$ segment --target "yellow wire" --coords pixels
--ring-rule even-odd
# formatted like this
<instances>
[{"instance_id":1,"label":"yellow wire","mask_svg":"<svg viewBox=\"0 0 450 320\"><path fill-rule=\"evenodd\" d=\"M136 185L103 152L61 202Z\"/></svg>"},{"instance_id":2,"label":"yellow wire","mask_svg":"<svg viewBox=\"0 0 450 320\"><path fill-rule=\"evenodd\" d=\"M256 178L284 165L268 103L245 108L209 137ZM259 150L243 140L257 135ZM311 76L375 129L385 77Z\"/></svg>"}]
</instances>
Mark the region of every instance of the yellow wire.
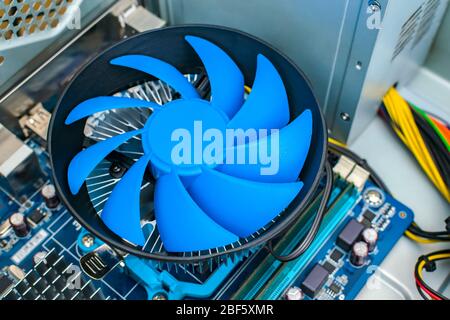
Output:
<instances>
[{"instance_id":1,"label":"yellow wire","mask_svg":"<svg viewBox=\"0 0 450 320\"><path fill-rule=\"evenodd\" d=\"M391 90L391 94L394 98L402 110L400 113L400 119L402 126L406 127L406 132L412 146L416 154L418 155L428 163L432 163L433 161L431 157L420 133L418 129L411 111L408 105L400 95L394 89ZM439 175L436 167L436 171L432 170L431 171L432 176Z\"/></svg>"},{"instance_id":2,"label":"yellow wire","mask_svg":"<svg viewBox=\"0 0 450 320\"><path fill-rule=\"evenodd\" d=\"M344 143L332 138L329 138L328 141L333 144L344 148L347 148L347 145Z\"/></svg>"},{"instance_id":3,"label":"yellow wire","mask_svg":"<svg viewBox=\"0 0 450 320\"><path fill-rule=\"evenodd\" d=\"M391 125L393 129L402 141L407 147L409 150L410 148L403 134L400 130L397 125L391 124ZM391 98L387 95L384 100L386 107L390 116L396 124L397 122L393 119L397 119L392 116L391 112L394 112L392 111L396 109L391 106L391 102L387 100Z\"/></svg>"},{"instance_id":4,"label":"yellow wire","mask_svg":"<svg viewBox=\"0 0 450 320\"><path fill-rule=\"evenodd\" d=\"M414 143L415 139L422 139L420 138L415 138L416 134L408 131L407 128L406 140L410 142L408 142L409 148L414 155L421 166L427 175L433 183L442 193L446 197L447 190L443 181L441 177L437 171L437 169L427 150L423 151L422 147L419 147Z\"/></svg>"},{"instance_id":5,"label":"yellow wire","mask_svg":"<svg viewBox=\"0 0 450 320\"><path fill-rule=\"evenodd\" d=\"M407 115L408 110L405 110L404 106L402 102L398 97L394 95L392 89L389 93L391 98L394 102L394 106L393 110L398 110L397 121L402 129L403 134L406 140L409 147L414 154L419 160L423 161L424 157L420 144L417 140L418 138L413 128L415 126L411 124L410 120Z\"/></svg>"},{"instance_id":6,"label":"yellow wire","mask_svg":"<svg viewBox=\"0 0 450 320\"><path fill-rule=\"evenodd\" d=\"M387 104L388 112L393 121L396 125L396 126L393 125L394 129L401 139L407 146L412 152L411 147L407 138L402 130L404 130L405 129L401 127L401 122L400 117L398 112L400 111L396 106L394 99L389 92L385 98L385 103Z\"/></svg>"},{"instance_id":7,"label":"yellow wire","mask_svg":"<svg viewBox=\"0 0 450 320\"><path fill-rule=\"evenodd\" d=\"M418 243L426 244L430 244L439 242L439 240L429 239L424 238L417 236L411 232L407 230L406 232L405 230L405 235L410 239Z\"/></svg>"},{"instance_id":8,"label":"yellow wire","mask_svg":"<svg viewBox=\"0 0 450 320\"><path fill-rule=\"evenodd\" d=\"M428 257L428 261L433 261L437 260L446 259L450 258L450 254L446 254L448 253L444 254L440 254L434 255ZM423 262L422 260L418 267L418 273L420 278L423 279L423 271L424 267L427 262L427 261L424 260Z\"/></svg>"},{"instance_id":9,"label":"yellow wire","mask_svg":"<svg viewBox=\"0 0 450 320\"><path fill-rule=\"evenodd\" d=\"M397 99L404 109L405 114L408 118L407 122L408 121L412 130L413 130L413 134L416 139L418 146L418 152L422 154L425 158L428 163L432 164L431 168L433 172L432 173L438 177L440 176L439 172L435 166L431 156L429 153L425 143L418 129L413 116L411 110L405 100L393 89L393 93Z\"/></svg>"},{"instance_id":10,"label":"yellow wire","mask_svg":"<svg viewBox=\"0 0 450 320\"><path fill-rule=\"evenodd\" d=\"M450 193L432 158L420 132L416 124L411 110L408 104L393 87L392 87L384 98L384 102L388 113L394 124L392 126L394 130L406 147L411 151L426 174L439 191L441 192L448 202L450 202Z\"/></svg>"}]
</instances>

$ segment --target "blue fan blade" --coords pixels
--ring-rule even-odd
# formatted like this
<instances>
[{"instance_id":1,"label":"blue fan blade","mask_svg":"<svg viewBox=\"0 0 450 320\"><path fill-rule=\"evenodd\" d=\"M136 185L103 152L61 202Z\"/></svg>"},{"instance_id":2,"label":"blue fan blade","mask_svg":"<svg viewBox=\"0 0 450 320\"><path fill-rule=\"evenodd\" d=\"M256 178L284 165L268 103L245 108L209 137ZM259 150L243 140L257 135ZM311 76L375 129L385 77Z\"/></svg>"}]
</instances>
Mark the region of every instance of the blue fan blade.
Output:
<instances>
[{"instance_id":1,"label":"blue fan blade","mask_svg":"<svg viewBox=\"0 0 450 320\"><path fill-rule=\"evenodd\" d=\"M199 94L191 83L173 66L161 60L143 55L126 55L112 60L110 64L131 68L148 74L165 82L180 94L184 99L191 99L200 98Z\"/></svg>"},{"instance_id":2,"label":"blue fan blade","mask_svg":"<svg viewBox=\"0 0 450 320\"><path fill-rule=\"evenodd\" d=\"M282 80L276 69L269 60L262 55L258 55L257 70L254 84L251 92L244 105L229 123L227 128L240 129L279 129L284 127L288 124L290 116L288 100L285 88Z\"/></svg>"},{"instance_id":3,"label":"blue fan blade","mask_svg":"<svg viewBox=\"0 0 450 320\"><path fill-rule=\"evenodd\" d=\"M206 250L227 245L238 241L238 237L223 228L216 223L196 205L187 192L178 177L174 174L169 174L158 178L155 193L155 211L157 226L161 236L165 249L170 252L188 252L202 250Z\"/></svg>"},{"instance_id":4,"label":"blue fan blade","mask_svg":"<svg viewBox=\"0 0 450 320\"><path fill-rule=\"evenodd\" d=\"M120 237L136 245L144 246L145 240L142 228L140 222L140 195L143 177L150 158L149 156L143 156L131 167L114 188L104 207L101 215L101 219L110 230Z\"/></svg>"},{"instance_id":5,"label":"blue fan blade","mask_svg":"<svg viewBox=\"0 0 450 320\"><path fill-rule=\"evenodd\" d=\"M161 107L157 103L149 102L144 100L122 97L103 96L105 97L98 97L87 100L76 106L70 113L65 122L66 125L69 125L81 119L99 112L116 109L127 108L147 108L156 109Z\"/></svg>"},{"instance_id":6,"label":"blue fan blade","mask_svg":"<svg viewBox=\"0 0 450 320\"><path fill-rule=\"evenodd\" d=\"M226 153L232 152L236 155L240 153L245 154L248 160L251 151L256 149L260 157L256 164L251 164L247 161L243 164L225 164L217 167L217 170L226 174L236 177L248 180L271 183L283 183L296 181L302 169L310 148L312 133L312 115L309 109L286 127L279 131L279 148L272 148L272 135L245 145L236 146L233 151L226 150ZM265 160L261 158L261 152L270 156ZM270 152L265 152L267 148Z\"/></svg>"},{"instance_id":7,"label":"blue fan blade","mask_svg":"<svg viewBox=\"0 0 450 320\"><path fill-rule=\"evenodd\" d=\"M125 133L100 142L78 153L72 160L68 169L68 183L71 191L74 195L78 193L81 187L94 168L109 154L116 149L122 144L133 137L143 132L142 129Z\"/></svg>"},{"instance_id":8,"label":"blue fan blade","mask_svg":"<svg viewBox=\"0 0 450 320\"><path fill-rule=\"evenodd\" d=\"M192 36L186 36L185 38L198 54L204 65L208 75L209 80L211 84L212 96L212 104L226 113L230 119L232 118L241 107L244 101L244 78L242 73L232 59L221 49L207 40Z\"/></svg>"},{"instance_id":9,"label":"blue fan blade","mask_svg":"<svg viewBox=\"0 0 450 320\"><path fill-rule=\"evenodd\" d=\"M303 185L301 182L281 184L261 183L248 181L228 176L216 171L206 169L191 185L188 190L193 199L213 220L226 229L241 237L247 237L264 227L287 207L297 195L300 191Z\"/></svg>"}]
</instances>

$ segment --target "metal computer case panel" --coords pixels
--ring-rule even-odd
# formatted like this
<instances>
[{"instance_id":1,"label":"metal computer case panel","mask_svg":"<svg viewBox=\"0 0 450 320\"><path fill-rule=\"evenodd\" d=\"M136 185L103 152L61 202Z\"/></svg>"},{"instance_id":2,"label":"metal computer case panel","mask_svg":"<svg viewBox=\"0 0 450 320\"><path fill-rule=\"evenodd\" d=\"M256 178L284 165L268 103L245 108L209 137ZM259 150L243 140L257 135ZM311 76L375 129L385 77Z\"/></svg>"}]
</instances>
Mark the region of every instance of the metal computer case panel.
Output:
<instances>
[{"instance_id":1,"label":"metal computer case panel","mask_svg":"<svg viewBox=\"0 0 450 320\"><path fill-rule=\"evenodd\" d=\"M349 129L348 141L354 141L367 126L376 115L379 106L385 93L393 84L405 85L413 79L419 68L425 61L435 36L445 13L448 4L448 0L417 0L397 1L390 0L387 4L383 18L381 28L378 34L374 48L370 55L360 54L361 46L356 46L352 51L347 73L343 83L341 97L338 104L338 113L352 112L352 106L357 105L354 114L354 121ZM354 79L359 70L355 67L359 58L370 59L366 65L367 71L361 91L357 96L350 93L354 87ZM336 121L343 122L337 116Z\"/></svg>"},{"instance_id":2,"label":"metal computer case panel","mask_svg":"<svg viewBox=\"0 0 450 320\"><path fill-rule=\"evenodd\" d=\"M25 0L27 1L8 1L1 5L0 16L0 62L0 97L7 93L10 88L27 76L53 55L62 47L81 32L90 23L105 12L117 0L108 0L70 1L66 0L47 2Z\"/></svg>"},{"instance_id":3,"label":"metal computer case panel","mask_svg":"<svg viewBox=\"0 0 450 320\"><path fill-rule=\"evenodd\" d=\"M334 1L286 0L275 1L261 0L230 0L226 1L214 0L205 1L197 0L159 0L150 2L171 24L198 23L206 23L230 26L253 34L271 43L289 56L310 78L315 92L326 115L327 122L332 135L343 140L350 140L358 135L376 114L376 110L384 93L390 85L410 77L425 58L447 2L446 0L381 0L375 1L359 0ZM439 2L431 19L432 25L413 49L406 47L391 65L391 58L396 45L389 44L397 39L402 26L420 5L426 6L429 1ZM368 28L368 22L377 14L382 22L381 28ZM375 3L380 11L372 11L371 7Z\"/></svg>"}]
</instances>

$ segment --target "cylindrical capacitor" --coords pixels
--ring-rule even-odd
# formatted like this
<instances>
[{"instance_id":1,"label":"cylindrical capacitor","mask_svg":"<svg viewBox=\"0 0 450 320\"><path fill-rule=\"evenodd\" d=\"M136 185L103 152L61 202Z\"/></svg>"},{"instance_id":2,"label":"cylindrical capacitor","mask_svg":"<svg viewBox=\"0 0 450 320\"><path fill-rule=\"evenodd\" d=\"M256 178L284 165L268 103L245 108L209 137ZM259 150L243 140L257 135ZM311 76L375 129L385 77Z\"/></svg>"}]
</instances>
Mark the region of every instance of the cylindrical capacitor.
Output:
<instances>
[{"instance_id":1,"label":"cylindrical capacitor","mask_svg":"<svg viewBox=\"0 0 450 320\"><path fill-rule=\"evenodd\" d=\"M369 252L368 245L364 242L360 241L362 242L358 242L353 245L350 257L350 262L355 266L362 266L366 263Z\"/></svg>"},{"instance_id":2,"label":"cylindrical capacitor","mask_svg":"<svg viewBox=\"0 0 450 320\"><path fill-rule=\"evenodd\" d=\"M53 209L57 207L59 205L60 201L56 193L56 190L54 184L50 184L43 187L41 193L45 201L46 205L49 209Z\"/></svg>"},{"instance_id":3,"label":"cylindrical capacitor","mask_svg":"<svg viewBox=\"0 0 450 320\"><path fill-rule=\"evenodd\" d=\"M365 229L362 234L363 241L368 245L368 248L369 252L375 251L374 250L377 244L378 238L378 234L376 230L372 228L367 228L369 229Z\"/></svg>"},{"instance_id":4,"label":"cylindrical capacitor","mask_svg":"<svg viewBox=\"0 0 450 320\"><path fill-rule=\"evenodd\" d=\"M304 295L301 289L295 286L294 287L290 287L287 291L285 297L286 295L286 300L296 301L301 300L303 300Z\"/></svg>"},{"instance_id":5,"label":"cylindrical capacitor","mask_svg":"<svg viewBox=\"0 0 450 320\"><path fill-rule=\"evenodd\" d=\"M14 213L9 217L9 221L15 233L18 237L24 237L28 235L29 231L25 216L21 213Z\"/></svg>"}]
</instances>

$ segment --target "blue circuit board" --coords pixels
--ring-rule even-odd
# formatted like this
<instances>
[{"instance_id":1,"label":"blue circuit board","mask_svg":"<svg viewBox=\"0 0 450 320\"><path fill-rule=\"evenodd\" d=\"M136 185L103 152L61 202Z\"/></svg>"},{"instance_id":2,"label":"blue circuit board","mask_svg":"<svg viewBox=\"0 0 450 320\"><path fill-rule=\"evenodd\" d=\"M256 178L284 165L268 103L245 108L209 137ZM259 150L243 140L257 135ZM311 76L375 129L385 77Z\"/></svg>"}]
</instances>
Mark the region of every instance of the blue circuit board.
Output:
<instances>
[{"instance_id":1,"label":"blue circuit board","mask_svg":"<svg viewBox=\"0 0 450 320\"><path fill-rule=\"evenodd\" d=\"M329 277L325 285L316 298L323 299L330 299L351 300L355 299L368 280L376 271L393 247L413 221L414 215L412 211L388 195L386 195L385 203L379 208L371 208L361 199L357 204L343 220L336 230L317 253L308 266L299 276L295 277L292 285L300 286L305 277L314 265L318 264L322 265L329 263L336 268ZM353 219L368 225L378 231L378 239L376 247L373 252L369 254L367 261L361 266L356 267L350 261L350 254L340 249L336 244L336 240L339 234L346 225ZM334 250L338 250L343 253L343 257L336 262L330 257ZM369 222L364 215L368 213L370 216L375 215L372 221ZM375 189L373 185L365 188L365 192Z\"/></svg>"},{"instance_id":2,"label":"blue circuit board","mask_svg":"<svg viewBox=\"0 0 450 320\"><path fill-rule=\"evenodd\" d=\"M285 299L287 291L291 288L301 288L305 280L316 266L325 266L328 270L323 276L323 280L314 295L303 294L301 299L335 300L349 300L354 299L385 258L413 220L414 216L411 210L369 183L360 191L354 189L344 182L339 181L334 185L330 209L315 240L307 251L297 259L286 263L282 263L271 256L263 249L253 255L235 270L234 280L227 284L227 289L221 290L216 297L222 299L230 299L251 300L255 299L268 300ZM368 256L362 266L355 267L350 261L350 254L348 249L341 249L335 241L352 219L364 228L374 229L378 234L378 240L375 248ZM312 217L307 221L298 221L300 226L297 231L293 226L294 235L290 236L288 231L285 237L291 239L281 246L284 250L277 253L287 254L295 247L298 242L306 233L311 223ZM374 193L381 195L380 203L374 206L370 204L367 198ZM338 259L334 262L332 256L338 255Z\"/></svg>"},{"instance_id":3,"label":"blue circuit board","mask_svg":"<svg viewBox=\"0 0 450 320\"><path fill-rule=\"evenodd\" d=\"M413 220L413 212L369 183L360 192L346 182L340 181L334 185L332 200L334 204L327 216L315 241L307 252L296 260L288 263L282 263L272 258L264 248L258 248L210 268L199 268L199 266L163 265L130 256L125 257L119 262L100 280L93 280L79 270L83 287L89 285L91 289L87 299L140 300L160 298L173 299L284 299L286 290L294 286L301 288L306 277L316 265L330 264L334 267L317 293L314 297L306 295L304 299L354 299L375 269L383 260ZM103 244L100 240L94 239L95 245L89 248L82 247L81 240L87 233L62 205L52 210L47 208L40 192L42 186L51 182L48 156L44 148L37 142L30 140L26 142L36 153L43 173L40 181L30 183L23 195L18 200L0 185L0 225L5 222L12 213L20 212L27 216L38 210L45 216L39 223L30 227L30 233L24 238L17 237L11 229L0 235L0 277L11 279L11 287L0 293L4 298L9 291L14 291L22 281L9 271L11 266L18 267L26 276L36 265L35 257L37 253L56 254L64 259L74 273L79 269L79 258ZM351 219L377 230L379 237L376 249L371 254L363 266L355 267L349 262L349 253L336 246L336 238ZM307 231L314 215L303 217L306 220L291 228L292 238L283 248L290 251ZM382 203L374 206L367 201L366 196L373 189L383 195ZM336 262L330 256L333 250L341 250L341 257ZM263 262L267 263L264 270L258 269ZM370 212L371 220L367 222L366 213ZM34 298L43 298L38 293Z\"/></svg>"},{"instance_id":4,"label":"blue circuit board","mask_svg":"<svg viewBox=\"0 0 450 320\"><path fill-rule=\"evenodd\" d=\"M0 248L0 272L5 276L9 276L7 271L9 266L13 265L17 266L27 274L35 264L33 260L34 255L40 252L56 252L66 260L67 264L75 266L70 272L75 273L79 268L79 260L83 253L79 251L78 241L79 235L83 231L80 225L74 220L65 207L61 205L52 210L47 208L40 192L41 187L36 189L31 186L23 193L28 196L17 199L8 193L4 188L0 188L0 205L3 209L0 215L0 221L4 221L7 216L15 212L20 212L27 216L40 209L46 217L37 225L31 226L29 234L24 238L17 237L12 230L2 236L0 240L2 244ZM124 270L117 266L110 271L106 277L98 281L82 276L85 282L93 286L95 292L100 289L102 299L147 299L146 291L133 279L124 275ZM43 174L43 185L50 183L50 170L47 153L34 141L28 141L28 145L34 150L38 157Z\"/></svg>"},{"instance_id":5,"label":"blue circuit board","mask_svg":"<svg viewBox=\"0 0 450 320\"><path fill-rule=\"evenodd\" d=\"M374 273L414 219L414 215L411 210L380 190L368 183L352 206L348 209L336 211L322 230L308 252L295 261L285 264L272 279L270 283L258 297L260 299L278 299L283 298L287 288L297 287L302 289L305 280L317 266L324 266L328 273L322 286L314 296L305 295L305 299L335 300L354 300L368 280ZM371 252L361 266L355 266L350 260L351 255L348 249L343 249L338 243L337 239L344 229L351 221L355 221L367 228L372 228L377 231L378 239L375 249ZM370 206L364 196L374 191L383 195L383 203L376 207Z\"/></svg>"}]
</instances>

